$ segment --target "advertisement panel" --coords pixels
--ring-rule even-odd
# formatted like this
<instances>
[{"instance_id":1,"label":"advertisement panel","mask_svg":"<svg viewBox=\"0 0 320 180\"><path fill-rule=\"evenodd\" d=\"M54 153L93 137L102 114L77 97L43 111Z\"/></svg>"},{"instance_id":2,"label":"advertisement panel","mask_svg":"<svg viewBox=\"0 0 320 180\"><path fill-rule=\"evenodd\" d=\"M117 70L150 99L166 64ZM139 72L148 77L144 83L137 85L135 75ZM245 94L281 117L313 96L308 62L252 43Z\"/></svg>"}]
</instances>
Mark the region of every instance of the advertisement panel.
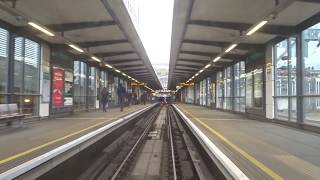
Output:
<instances>
[{"instance_id":1,"label":"advertisement panel","mask_svg":"<svg viewBox=\"0 0 320 180\"><path fill-rule=\"evenodd\" d=\"M52 102L54 107L60 107L64 105L63 87L64 85L64 69L54 67L52 72L53 84L52 82L53 90L53 96L52 94L53 99Z\"/></svg>"},{"instance_id":2,"label":"advertisement panel","mask_svg":"<svg viewBox=\"0 0 320 180\"><path fill-rule=\"evenodd\" d=\"M65 71L65 76L64 80L65 78L64 85L64 104L65 106L69 106L73 105L73 95L72 97L73 92L72 87L73 89L73 74L74 73L70 72Z\"/></svg>"}]
</instances>

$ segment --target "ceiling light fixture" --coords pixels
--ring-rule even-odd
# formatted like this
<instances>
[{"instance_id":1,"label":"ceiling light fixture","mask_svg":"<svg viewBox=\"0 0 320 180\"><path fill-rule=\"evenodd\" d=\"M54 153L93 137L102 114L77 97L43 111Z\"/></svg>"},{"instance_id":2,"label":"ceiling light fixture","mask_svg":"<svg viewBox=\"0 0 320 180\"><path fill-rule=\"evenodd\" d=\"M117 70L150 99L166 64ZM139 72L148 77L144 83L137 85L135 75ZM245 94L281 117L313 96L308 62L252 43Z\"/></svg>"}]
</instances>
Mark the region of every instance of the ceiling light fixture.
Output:
<instances>
[{"instance_id":1,"label":"ceiling light fixture","mask_svg":"<svg viewBox=\"0 0 320 180\"><path fill-rule=\"evenodd\" d=\"M237 44L233 44L224 51L227 53L229 52L237 46Z\"/></svg>"},{"instance_id":2,"label":"ceiling light fixture","mask_svg":"<svg viewBox=\"0 0 320 180\"><path fill-rule=\"evenodd\" d=\"M98 62L101 62L101 60L94 56L93 56L90 58Z\"/></svg>"},{"instance_id":3,"label":"ceiling light fixture","mask_svg":"<svg viewBox=\"0 0 320 180\"><path fill-rule=\"evenodd\" d=\"M216 62L221 59L221 56L216 57L213 61L214 62Z\"/></svg>"},{"instance_id":4,"label":"ceiling light fixture","mask_svg":"<svg viewBox=\"0 0 320 180\"><path fill-rule=\"evenodd\" d=\"M69 46L77 51L82 53L83 52L84 52L82 49L73 44L68 44Z\"/></svg>"},{"instance_id":5,"label":"ceiling light fixture","mask_svg":"<svg viewBox=\"0 0 320 180\"><path fill-rule=\"evenodd\" d=\"M112 66L108 65L110 64L105 64L105 66L112 69Z\"/></svg>"},{"instance_id":6,"label":"ceiling light fixture","mask_svg":"<svg viewBox=\"0 0 320 180\"><path fill-rule=\"evenodd\" d=\"M38 30L44 33L49 36L55 36L54 33L53 33L45 28L33 22L28 22L29 25Z\"/></svg>"},{"instance_id":7,"label":"ceiling light fixture","mask_svg":"<svg viewBox=\"0 0 320 180\"><path fill-rule=\"evenodd\" d=\"M198 72L201 73L205 70L203 69L202 69Z\"/></svg>"},{"instance_id":8,"label":"ceiling light fixture","mask_svg":"<svg viewBox=\"0 0 320 180\"><path fill-rule=\"evenodd\" d=\"M205 67L205 69L209 68L211 65L212 64L207 64Z\"/></svg>"},{"instance_id":9,"label":"ceiling light fixture","mask_svg":"<svg viewBox=\"0 0 320 180\"><path fill-rule=\"evenodd\" d=\"M116 69L114 70L119 73L120 73L120 70Z\"/></svg>"},{"instance_id":10,"label":"ceiling light fixture","mask_svg":"<svg viewBox=\"0 0 320 180\"><path fill-rule=\"evenodd\" d=\"M245 34L248 36L251 35L254 33L267 23L269 22L265 20L263 21L262 21L259 23Z\"/></svg>"}]
</instances>

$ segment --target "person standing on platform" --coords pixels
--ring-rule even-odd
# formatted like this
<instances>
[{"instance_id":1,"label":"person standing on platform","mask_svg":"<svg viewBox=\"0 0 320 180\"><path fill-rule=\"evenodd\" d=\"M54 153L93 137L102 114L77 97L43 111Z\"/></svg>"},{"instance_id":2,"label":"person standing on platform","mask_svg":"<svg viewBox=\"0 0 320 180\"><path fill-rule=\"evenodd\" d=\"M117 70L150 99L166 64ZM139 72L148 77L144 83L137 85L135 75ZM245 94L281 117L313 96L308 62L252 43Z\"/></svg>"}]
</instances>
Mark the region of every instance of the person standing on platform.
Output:
<instances>
[{"instance_id":1,"label":"person standing on platform","mask_svg":"<svg viewBox=\"0 0 320 180\"><path fill-rule=\"evenodd\" d=\"M146 105L147 97L147 92L144 92L143 104Z\"/></svg>"},{"instance_id":2,"label":"person standing on platform","mask_svg":"<svg viewBox=\"0 0 320 180\"><path fill-rule=\"evenodd\" d=\"M146 103L147 95L145 91L141 96L140 98L141 104L145 105Z\"/></svg>"},{"instance_id":3,"label":"person standing on platform","mask_svg":"<svg viewBox=\"0 0 320 180\"><path fill-rule=\"evenodd\" d=\"M119 99L120 107L120 111L123 111L123 109L126 93L126 89L121 85L123 84L119 84L119 86L117 90L118 97Z\"/></svg>"},{"instance_id":4,"label":"person standing on platform","mask_svg":"<svg viewBox=\"0 0 320 180\"><path fill-rule=\"evenodd\" d=\"M108 101L108 89L107 91L106 87L104 87L101 92L101 96L100 94L101 99L101 103L103 108L103 112L106 112L106 108Z\"/></svg>"},{"instance_id":5,"label":"person standing on platform","mask_svg":"<svg viewBox=\"0 0 320 180\"><path fill-rule=\"evenodd\" d=\"M137 95L134 91L133 96L133 104L136 105L137 105Z\"/></svg>"},{"instance_id":6,"label":"person standing on platform","mask_svg":"<svg viewBox=\"0 0 320 180\"><path fill-rule=\"evenodd\" d=\"M127 95L128 103L128 107L130 107L132 100L132 93L128 93Z\"/></svg>"}]
</instances>

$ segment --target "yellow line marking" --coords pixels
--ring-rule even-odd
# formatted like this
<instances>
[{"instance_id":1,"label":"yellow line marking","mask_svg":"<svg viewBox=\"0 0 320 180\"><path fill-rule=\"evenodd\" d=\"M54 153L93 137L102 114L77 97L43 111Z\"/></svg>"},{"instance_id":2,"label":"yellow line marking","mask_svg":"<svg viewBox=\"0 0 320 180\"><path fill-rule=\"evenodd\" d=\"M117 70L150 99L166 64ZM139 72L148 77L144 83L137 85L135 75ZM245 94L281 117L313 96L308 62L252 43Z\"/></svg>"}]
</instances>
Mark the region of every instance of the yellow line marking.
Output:
<instances>
[{"instance_id":1,"label":"yellow line marking","mask_svg":"<svg viewBox=\"0 0 320 180\"><path fill-rule=\"evenodd\" d=\"M24 156L32 153L36 151L44 148L56 143L64 140L71 137L79 134L90 129L92 129L112 120L120 118L122 116L126 115L126 114L121 114L115 117L102 122L100 122L96 124L92 125L88 127L72 133L54 140L50 141L46 143L35 147L25 151L9 157L2 160L0 160L0 165L11 161ZM137 110L131 110L133 111L128 111L128 114L133 112Z\"/></svg>"},{"instance_id":2,"label":"yellow line marking","mask_svg":"<svg viewBox=\"0 0 320 180\"><path fill-rule=\"evenodd\" d=\"M219 138L226 144L228 145L256 166L264 172L274 179L279 180L284 180L284 178L279 175L269 168L262 163L246 152L236 145L226 138L221 134L206 124L189 112L185 110L178 105L183 111L197 121L208 130L213 134Z\"/></svg>"}]
</instances>

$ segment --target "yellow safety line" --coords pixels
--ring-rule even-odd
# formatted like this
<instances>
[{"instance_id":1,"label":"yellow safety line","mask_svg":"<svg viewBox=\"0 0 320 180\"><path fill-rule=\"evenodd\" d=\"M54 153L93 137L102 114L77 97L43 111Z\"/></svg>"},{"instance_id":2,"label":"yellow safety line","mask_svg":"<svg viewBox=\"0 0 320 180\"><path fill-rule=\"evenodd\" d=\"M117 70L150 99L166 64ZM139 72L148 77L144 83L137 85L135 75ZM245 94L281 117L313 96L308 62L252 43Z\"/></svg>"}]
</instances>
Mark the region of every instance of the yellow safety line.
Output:
<instances>
[{"instance_id":1,"label":"yellow safety line","mask_svg":"<svg viewBox=\"0 0 320 180\"><path fill-rule=\"evenodd\" d=\"M235 150L236 151L243 156L252 163L264 172L270 176L274 179L279 180L284 180L284 178L279 175L272 170L266 166L249 154L236 145L226 138L221 134L215 130L213 129L205 123L203 122L198 118L194 116L194 115L187 111L182 108L179 109L181 109L187 114L197 121L208 130L213 134L219 138L225 143Z\"/></svg>"},{"instance_id":2,"label":"yellow safety line","mask_svg":"<svg viewBox=\"0 0 320 180\"><path fill-rule=\"evenodd\" d=\"M46 143L35 147L25 151L9 157L2 160L0 160L0 165L11 161L21 157L32 153L36 151L49 146L56 143L64 140L71 137L79 134L85 131L96 127L109 121L113 119L115 119L119 118L125 114L121 114L115 117L116 118L109 119L105 121L92 125L88 127L72 133L54 140L50 141ZM129 111L128 114L135 111L137 110L131 110L133 111Z\"/></svg>"}]
</instances>

